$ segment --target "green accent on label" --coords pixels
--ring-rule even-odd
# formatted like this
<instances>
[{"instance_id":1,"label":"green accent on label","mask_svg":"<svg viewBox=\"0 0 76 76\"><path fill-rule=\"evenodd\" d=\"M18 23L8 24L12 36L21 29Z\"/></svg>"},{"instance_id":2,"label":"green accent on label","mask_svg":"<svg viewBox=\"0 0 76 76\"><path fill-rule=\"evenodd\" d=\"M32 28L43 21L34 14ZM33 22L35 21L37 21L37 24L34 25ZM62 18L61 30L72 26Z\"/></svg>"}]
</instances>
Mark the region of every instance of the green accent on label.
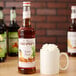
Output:
<instances>
[{"instance_id":1,"label":"green accent on label","mask_svg":"<svg viewBox=\"0 0 76 76\"><path fill-rule=\"evenodd\" d=\"M35 46L33 44L32 48L32 52L33 50L32 55L34 58L35 56Z\"/></svg>"},{"instance_id":2,"label":"green accent on label","mask_svg":"<svg viewBox=\"0 0 76 76\"><path fill-rule=\"evenodd\" d=\"M7 54L7 34L5 30L4 34L5 44L5 50Z\"/></svg>"},{"instance_id":3,"label":"green accent on label","mask_svg":"<svg viewBox=\"0 0 76 76\"><path fill-rule=\"evenodd\" d=\"M8 35L9 39L8 37L9 41L9 53L17 53L18 51L18 32L9 32Z\"/></svg>"},{"instance_id":4,"label":"green accent on label","mask_svg":"<svg viewBox=\"0 0 76 76\"><path fill-rule=\"evenodd\" d=\"M5 40L7 35L6 31L5 30L4 35Z\"/></svg>"},{"instance_id":5,"label":"green accent on label","mask_svg":"<svg viewBox=\"0 0 76 76\"><path fill-rule=\"evenodd\" d=\"M6 51L6 41L4 37L4 34L0 34L0 57L5 57Z\"/></svg>"},{"instance_id":6,"label":"green accent on label","mask_svg":"<svg viewBox=\"0 0 76 76\"><path fill-rule=\"evenodd\" d=\"M0 34L0 42L3 42L4 40L4 33L2 34Z\"/></svg>"},{"instance_id":7,"label":"green accent on label","mask_svg":"<svg viewBox=\"0 0 76 76\"><path fill-rule=\"evenodd\" d=\"M9 38L18 38L18 32L8 32Z\"/></svg>"}]
</instances>

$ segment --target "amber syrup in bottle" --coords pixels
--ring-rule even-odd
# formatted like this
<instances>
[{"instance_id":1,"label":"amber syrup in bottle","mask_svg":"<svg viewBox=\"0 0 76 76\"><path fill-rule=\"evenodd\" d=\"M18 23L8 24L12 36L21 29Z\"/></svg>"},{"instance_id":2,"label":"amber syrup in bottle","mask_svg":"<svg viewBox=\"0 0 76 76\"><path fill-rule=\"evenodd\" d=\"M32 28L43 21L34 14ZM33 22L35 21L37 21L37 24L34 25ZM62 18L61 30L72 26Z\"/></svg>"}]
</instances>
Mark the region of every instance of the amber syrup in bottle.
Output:
<instances>
[{"instance_id":1,"label":"amber syrup in bottle","mask_svg":"<svg viewBox=\"0 0 76 76\"><path fill-rule=\"evenodd\" d=\"M6 56L7 53L6 42L6 26L4 22L3 7L0 7L0 62L4 62L6 59L7 54Z\"/></svg>"},{"instance_id":2,"label":"amber syrup in bottle","mask_svg":"<svg viewBox=\"0 0 76 76\"><path fill-rule=\"evenodd\" d=\"M18 56L18 33L19 25L17 24L16 17L16 8L14 7L12 7L10 11L10 23L8 27L8 56L15 57L13 56Z\"/></svg>"},{"instance_id":3,"label":"amber syrup in bottle","mask_svg":"<svg viewBox=\"0 0 76 76\"><path fill-rule=\"evenodd\" d=\"M23 26L19 28L21 29L18 30L18 35L19 39L18 37L19 41L18 39L19 43L18 41L19 47L18 45L19 51L19 61L18 70L20 73L27 74L32 74L36 72L35 61L35 32L33 28L31 27L30 18L31 18L30 11L30 2L23 2Z\"/></svg>"},{"instance_id":4,"label":"amber syrup in bottle","mask_svg":"<svg viewBox=\"0 0 76 76\"><path fill-rule=\"evenodd\" d=\"M68 55L71 56L76 57L76 6L72 6L71 9L72 9L71 20L72 18L72 23L69 27L68 32L68 36L67 43L68 47L67 45L68 51Z\"/></svg>"}]
</instances>

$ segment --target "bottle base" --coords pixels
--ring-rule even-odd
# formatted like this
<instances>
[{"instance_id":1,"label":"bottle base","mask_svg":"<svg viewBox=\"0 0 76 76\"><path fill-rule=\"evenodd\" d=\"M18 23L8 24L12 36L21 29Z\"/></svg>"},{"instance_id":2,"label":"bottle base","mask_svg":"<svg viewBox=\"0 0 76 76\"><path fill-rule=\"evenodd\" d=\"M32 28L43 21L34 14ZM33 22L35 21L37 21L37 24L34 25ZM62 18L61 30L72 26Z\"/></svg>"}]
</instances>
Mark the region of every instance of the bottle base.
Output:
<instances>
[{"instance_id":1,"label":"bottle base","mask_svg":"<svg viewBox=\"0 0 76 76\"><path fill-rule=\"evenodd\" d=\"M18 67L18 72L24 74L32 74L36 73L36 67L30 68L22 68Z\"/></svg>"},{"instance_id":2,"label":"bottle base","mask_svg":"<svg viewBox=\"0 0 76 76\"><path fill-rule=\"evenodd\" d=\"M76 57L76 53L68 53L68 55L72 57Z\"/></svg>"},{"instance_id":3,"label":"bottle base","mask_svg":"<svg viewBox=\"0 0 76 76\"><path fill-rule=\"evenodd\" d=\"M19 56L18 55L18 53L9 53L8 56L13 57Z\"/></svg>"}]
</instances>

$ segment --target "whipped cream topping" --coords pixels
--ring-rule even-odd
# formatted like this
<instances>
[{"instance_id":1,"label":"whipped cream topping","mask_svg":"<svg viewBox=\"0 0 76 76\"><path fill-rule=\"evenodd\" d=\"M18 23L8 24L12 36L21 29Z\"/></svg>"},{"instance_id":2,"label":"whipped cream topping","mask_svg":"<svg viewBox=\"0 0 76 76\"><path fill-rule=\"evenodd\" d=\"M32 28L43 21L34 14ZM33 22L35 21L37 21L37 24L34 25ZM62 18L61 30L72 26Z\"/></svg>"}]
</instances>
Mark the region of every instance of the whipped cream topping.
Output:
<instances>
[{"instance_id":1,"label":"whipped cream topping","mask_svg":"<svg viewBox=\"0 0 76 76\"><path fill-rule=\"evenodd\" d=\"M41 51L47 51L45 52L50 51L48 52L56 51L60 51L57 45L55 44L44 44L40 50Z\"/></svg>"}]
</instances>

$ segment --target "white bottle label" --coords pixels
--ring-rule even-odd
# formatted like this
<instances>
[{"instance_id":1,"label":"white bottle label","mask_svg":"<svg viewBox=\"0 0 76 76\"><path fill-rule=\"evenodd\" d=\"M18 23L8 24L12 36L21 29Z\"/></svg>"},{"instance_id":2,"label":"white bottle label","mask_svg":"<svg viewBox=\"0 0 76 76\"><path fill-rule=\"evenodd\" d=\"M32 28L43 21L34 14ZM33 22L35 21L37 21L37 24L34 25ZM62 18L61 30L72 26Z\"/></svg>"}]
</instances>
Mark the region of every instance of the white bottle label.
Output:
<instances>
[{"instance_id":1,"label":"white bottle label","mask_svg":"<svg viewBox=\"0 0 76 76\"><path fill-rule=\"evenodd\" d=\"M67 40L68 46L67 49L68 47L68 52L71 53L76 53L76 32L68 32L68 39Z\"/></svg>"},{"instance_id":2,"label":"white bottle label","mask_svg":"<svg viewBox=\"0 0 76 76\"><path fill-rule=\"evenodd\" d=\"M36 67L35 66L35 38L28 39L20 38L19 39L19 67L26 68Z\"/></svg>"}]
</instances>

